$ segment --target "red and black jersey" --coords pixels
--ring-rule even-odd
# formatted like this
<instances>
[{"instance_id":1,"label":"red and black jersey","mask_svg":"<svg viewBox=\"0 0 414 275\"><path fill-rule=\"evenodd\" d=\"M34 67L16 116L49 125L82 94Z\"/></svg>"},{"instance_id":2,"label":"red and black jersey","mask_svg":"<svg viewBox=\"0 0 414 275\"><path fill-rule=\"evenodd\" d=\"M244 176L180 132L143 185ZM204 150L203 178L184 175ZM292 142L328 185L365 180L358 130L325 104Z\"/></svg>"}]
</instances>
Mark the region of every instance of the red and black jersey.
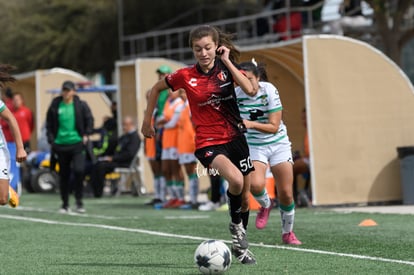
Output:
<instances>
[{"instance_id":1,"label":"red and black jersey","mask_svg":"<svg viewBox=\"0 0 414 275\"><path fill-rule=\"evenodd\" d=\"M240 129L243 126L236 100L233 82L233 78L230 72L220 59L216 59L214 67L208 73L204 73L197 64L187 68L183 68L167 76L166 81L169 87L174 91L181 88L185 89L189 103L196 134L196 147L197 149L213 145L224 144L231 141L237 136L243 135Z\"/></svg>"}]
</instances>

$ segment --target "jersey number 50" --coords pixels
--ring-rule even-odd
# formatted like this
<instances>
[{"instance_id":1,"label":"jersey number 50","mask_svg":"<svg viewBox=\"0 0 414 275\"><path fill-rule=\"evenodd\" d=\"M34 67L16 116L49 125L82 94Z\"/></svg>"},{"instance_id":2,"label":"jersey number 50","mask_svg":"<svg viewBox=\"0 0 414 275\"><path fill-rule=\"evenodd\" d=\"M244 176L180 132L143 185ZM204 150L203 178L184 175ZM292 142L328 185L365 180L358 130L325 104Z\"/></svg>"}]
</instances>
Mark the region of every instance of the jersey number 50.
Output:
<instances>
[{"instance_id":1,"label":"jersey number 50","mask_svg":"<svg viewBox=\"0 0 414 275\"><path fill-rule=\"evenodd\" d=\"M247 157L247 158L240 160L240 168L242 172L246 172L247 170L252 168L253 166L252 162L251 161L250 157Z\"/></svg>"}]
</instances>

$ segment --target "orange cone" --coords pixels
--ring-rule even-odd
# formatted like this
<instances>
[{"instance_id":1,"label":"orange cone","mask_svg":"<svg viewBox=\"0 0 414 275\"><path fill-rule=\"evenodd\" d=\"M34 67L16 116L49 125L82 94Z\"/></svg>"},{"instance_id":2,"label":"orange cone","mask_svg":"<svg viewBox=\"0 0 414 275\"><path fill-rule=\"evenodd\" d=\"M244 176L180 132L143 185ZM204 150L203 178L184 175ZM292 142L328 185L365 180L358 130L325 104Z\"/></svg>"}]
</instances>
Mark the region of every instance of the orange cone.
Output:
<instances>
[{"instance_id":1,"label":"orange cone","mask_svg":"<svg viewBox=\"0 0 414 275\"><path fill-rule=\"evenodd\" d=\"M370 219L366 219L362 221L359 224L359 226L367 227L372 226L376 226L378 225L374 220Z\"/></svg>"}]
</instances>

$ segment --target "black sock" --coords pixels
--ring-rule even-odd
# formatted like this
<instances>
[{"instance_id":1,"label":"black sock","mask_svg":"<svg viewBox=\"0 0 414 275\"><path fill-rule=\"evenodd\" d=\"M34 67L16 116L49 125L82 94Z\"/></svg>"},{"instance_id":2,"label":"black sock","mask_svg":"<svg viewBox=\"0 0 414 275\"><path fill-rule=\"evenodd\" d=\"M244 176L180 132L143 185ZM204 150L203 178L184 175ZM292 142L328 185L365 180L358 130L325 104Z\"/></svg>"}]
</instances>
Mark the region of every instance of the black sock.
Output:
<instances>
[{"instance_id":1,"label":"black sock","mask_svg":"<svg viewBox=\"0 0 414 275\"><path fill-rule=\"evenodd\" d=\"M247 230L247 227L249 219L249 210L245 212L241 212L241 218L243 225L244 229Z\"/></svg>"},{"instance_id":2,"label":"black sock","mask_svg":"<svg viewBox=\"0 0 414 275\"><path fill-rule=\"evenodd\" d=\"M239 224L241 221L241 210L242 198L241 194L237 195L235 195L231 194L227 189L227 193L229 204L229 210L231 218L231 221L235 224Z\"/></svg>"}]
</instances>

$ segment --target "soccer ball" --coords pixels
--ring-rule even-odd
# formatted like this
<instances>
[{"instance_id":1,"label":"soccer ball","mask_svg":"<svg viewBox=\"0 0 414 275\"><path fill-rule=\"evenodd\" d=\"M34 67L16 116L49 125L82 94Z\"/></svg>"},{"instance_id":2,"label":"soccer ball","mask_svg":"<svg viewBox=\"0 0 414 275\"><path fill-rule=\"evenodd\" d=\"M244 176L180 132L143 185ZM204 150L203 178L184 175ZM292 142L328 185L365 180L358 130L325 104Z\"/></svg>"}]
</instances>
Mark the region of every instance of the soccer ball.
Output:
<instances>
[{"instance_id":1,"label":"soccer ball","mask_svg":"<svg viewBox=\"0 0 414 275\"><path fill-rule=\"evenodd\" d=\"M202 242L197 248L194 255L194 260L197 266L201 273L206 274L221 274L225 272L230 267L232 258L230 250L224 242L216 240L208 240Z\"/></svg>"}]
</instances>

